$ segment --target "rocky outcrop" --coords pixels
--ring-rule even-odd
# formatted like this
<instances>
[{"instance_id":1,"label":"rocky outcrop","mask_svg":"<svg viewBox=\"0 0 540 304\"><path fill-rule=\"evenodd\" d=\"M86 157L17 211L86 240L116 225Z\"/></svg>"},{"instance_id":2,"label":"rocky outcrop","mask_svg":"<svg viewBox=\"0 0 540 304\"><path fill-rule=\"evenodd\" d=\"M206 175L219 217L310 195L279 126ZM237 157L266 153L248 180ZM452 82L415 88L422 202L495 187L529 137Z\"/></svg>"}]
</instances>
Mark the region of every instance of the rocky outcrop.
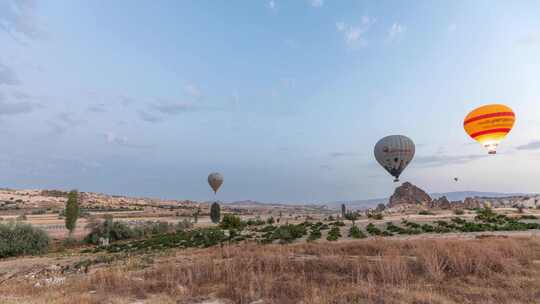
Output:
<instances>
[{"instance_id":1,"label":"rocky outcrop","mask_svg":"<svg viewBox=\"0 0 540 304\"><path fill-rule=\"evenodd\" d=\"M436 209L451 209L452 205L452 203L448 200L446 196L442 196L442 197L435 199L429 204L429 208Z\"/></svg>"},{"instance_id":2,"label":"rocky outcrop","mask_svg":"<svg viewBox=\"0 0 540 304\"><path fill-rule=\"evenodd\" d=\"M400 186L396 188L393 195L391 196L388 204L388 208L392 208L405 205L419 205L423 206L428 207L432 200L430 196L426 192L419 188L408 182L405 182Z\"/></svg>"}]
</instances>

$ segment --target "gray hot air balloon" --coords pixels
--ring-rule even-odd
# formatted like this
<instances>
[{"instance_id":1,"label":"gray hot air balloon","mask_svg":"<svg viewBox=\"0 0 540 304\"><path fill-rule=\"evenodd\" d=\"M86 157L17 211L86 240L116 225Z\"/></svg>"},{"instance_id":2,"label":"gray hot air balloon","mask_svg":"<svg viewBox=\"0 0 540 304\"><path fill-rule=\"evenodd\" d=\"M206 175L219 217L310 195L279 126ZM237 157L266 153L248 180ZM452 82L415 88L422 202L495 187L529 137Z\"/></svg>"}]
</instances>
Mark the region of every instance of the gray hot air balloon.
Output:
<instances>
[{"instance_id":1,"label":"gray hot air balloon","mask_svg":"<svg viewBox=\"0 0 540 304\"><path fill-rule=\"evenodd\" d=\"M395 178L394 182L398 182L400 175L414 157L415 151L415 145L411 139L402 135L392 135L380 139L375 146L374 151L375 157L379 164Z\"/></svg>"},{"instance_id":2,"label":"gray hot air balloon","mask_svg":"<svg viewBox=\"0 0 540 304\"><path fill-rule=\"evenodd\" d=\"M214 172L215 173L211 173L208 177L208 182L211 188L213 189L214 193L217 193L218 190L223 183L224 179L222 175L220 173Z\"/></svg>"}]
</instances>

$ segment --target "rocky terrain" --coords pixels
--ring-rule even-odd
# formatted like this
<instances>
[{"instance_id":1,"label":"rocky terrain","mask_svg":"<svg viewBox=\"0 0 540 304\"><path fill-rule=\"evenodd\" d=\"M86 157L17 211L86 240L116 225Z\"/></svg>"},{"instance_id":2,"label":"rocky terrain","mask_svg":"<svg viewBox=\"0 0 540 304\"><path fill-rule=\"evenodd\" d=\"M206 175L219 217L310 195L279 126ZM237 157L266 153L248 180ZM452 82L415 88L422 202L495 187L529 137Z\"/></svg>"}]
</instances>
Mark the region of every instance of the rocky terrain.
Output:
<instances>
[{"instance_id":1,"label":"rocky terrain","mask_svg":"<svg viewBox=\"0 0 540 304\"><path fill-rule=\"evenodd\" d=\"M470 209L487 207L500 208L540 208L540 195L522 195L503 197L468 197L463 200L451 201L445 196L433 199L423 190L409 182L405 182L400 186L395 189L394 193L390 198L387 207L390 211L401 211L409 209L436 209L440 210L457 209Z\"/></svg>"}]
</instances>

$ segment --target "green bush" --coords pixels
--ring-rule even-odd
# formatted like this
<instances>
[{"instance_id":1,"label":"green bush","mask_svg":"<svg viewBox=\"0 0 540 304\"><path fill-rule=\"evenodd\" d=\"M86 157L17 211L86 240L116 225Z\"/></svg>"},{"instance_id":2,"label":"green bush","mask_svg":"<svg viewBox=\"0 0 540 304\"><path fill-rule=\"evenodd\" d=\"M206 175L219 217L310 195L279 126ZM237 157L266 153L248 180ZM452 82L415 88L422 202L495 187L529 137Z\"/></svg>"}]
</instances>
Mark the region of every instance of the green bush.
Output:
<instances>
[{"instance_id":1,"label":"green bush","mask_svg":"<svg viewBox=\"0 0 540 304\"><path fill-rule=\"evenodd\" d=\"M309 235L307 239L307 241L314 241L320 239L322 236L320 230L311 230Z\"/></svg>"},{"instance_id":2,"label":"green bush","mask_svg":"<svg viewBox=\"0 0 540 304\"><path fill-rule=\"evenodd\" d=\"M342 236L340 230L337 226L333 226L335 227L331 228L329 232L328 231L327 240L330 241L336 241Z\"/></svg>"},{"instance_id":3,"label":"green bush","mask_svg":"<svg viewBox=\"0 0 540 304\"><path fill-rule=\"evenodd\" d=\"M366 227L366 231L371 235L373 235L377 236L382 235L382 231L376 227L375 226L373 223L369 223Z\"/></svg>"},{"instance_id":4,"label":"green bush","mask_svg":"<svg viewBox=\"0 0 540 304\"><path fill-rule=\"evenodd\" d=\"M92 231L85 237L85 242L93 244L98 244L100 238L108 238L110 242L129 239L146 237L152 235L164 234L177 229L178 228L173 225L166 222L153 222L149 221L145 223L132 228L123 222L117 221L113 221L113 217L109 217L104 220L106 221L98 222L92 221L86 227Z\"/></svg>"},{"instance_id":5,"label":"green bush","mask_svg":"<svg viewBox=\"0 0 540 304\"><path fill-rule=\"evenodd\" d=\"M296 239L300 238L306 234L307 234L306 228L302 225L298 225L289 224L278 227L274 232L274 239L279 239L281 243L288 243L293 241Z\"/></svg>"},{"instance_id":6,"label":"green bush","mask_svg":"<svg viewBox=\"0 0 540 304\"><path fill-rule=\"evenodd\" d=\"M3 258L12 256L42 254L48 252L48 249L50 240L46 232L41 229L33 227L31 225L18 222L11 222L4 224L0 222L0 258Z\"/></svg>"},{"instance_id":7,"label":"green bush","mask_svg":"<svg viewBox=\"0 0 540 304\"><path fill-rule=\"evenodd\" d=\"M275 220L272 216L268 218L266 222L267 224L271 225L275 223Z\"/></svg>"},{"instance_id":8,"label":"green bush","mask_svg":"<svg viewBox=\"0 0 540 304\"><path fill-rule=\"evenodd\" d=\"M525 220L531 220L538 219L538 217L534 215L522 215L520 218L520 219Z\"/></svg>"},{"instance_id":9,"label":"green bush","mask_svg":"<svg viewBox=\"0 0 540 304\"><path fill-rule=\"evenodd\" d=\"M266 222L257 217L256 219L250 219L245 223L249 226L260 226L265 224Z\"/></svg>"},{"instance_id":10,"label":"green bush","mask_svg":"<svg viewBox=\"0 0 540 304\"><path fill-rule=\"evenodd\" d=\"M422 215L433 215L435 214L427 210L422 210L417 214Z\"/></svg>"},{"instance_id":11,"label":"green bush","mask_svg":"<svg viewBox=\"0 0 540 304\"><path fill-rule=\"evenodd\" d=\"M352 226L349 230L348 236L354 239L357 239L366 238L366 235L356 226Z\"/></svg>"},{"instance_id":12,"label":"green bush","mask_svg":"<svg viewBox=\"0 0 540 304\"><path fill-rule=\"evenodd\" d=\"M241 219L240 217L232 214L225 214L219 225L220 228L225 229L232 229L241 230L244 228L245 224ZM263 224L262 222L261 225Z\"/></svg>"}]
</instances>

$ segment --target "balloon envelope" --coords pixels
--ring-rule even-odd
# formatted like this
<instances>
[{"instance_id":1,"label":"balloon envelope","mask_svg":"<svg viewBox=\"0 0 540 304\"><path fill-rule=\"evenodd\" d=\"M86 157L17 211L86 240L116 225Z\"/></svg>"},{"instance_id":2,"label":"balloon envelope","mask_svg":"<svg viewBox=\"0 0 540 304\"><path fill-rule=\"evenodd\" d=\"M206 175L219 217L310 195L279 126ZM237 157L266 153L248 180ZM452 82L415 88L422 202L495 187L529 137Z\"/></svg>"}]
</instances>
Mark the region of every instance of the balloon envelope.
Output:
<instances>
[{"instance_id":1,"label":"balloon envelope","mask_svg":"<svg viewBox=\"0 0 540 304\"><path fill-rule=\"evenodd\" d=\"M215 172L216 173L211 173L208 177L208 182L214 193L217 193L224 180L223 176L219 173Z\"/></svg>"},{"instance_id":2,"label":"balloon envelope","mask_svg":"<svg viewBox=\"0 0 540 304\"><path fill-rule=\"evenodd\" d=\"M469 136L480 143L487 149L489 154L496 154L496 150L499 144L507 135L511 130L515 122L515 114L510 107L500 104L490 104L478 108L472 111L465 117L464 124L464 129Z\"/></svg>"},{"instance_id":3,"label":"balloon envelope","mask_svg":"<svg viewBox=\"0 0 540 304\"><path fill-rule=\"evenodd\" d=\"M399 177L404 170L413 159L415 152L415 145L411 139L402 135L392 135L380 139L375 146L374 151L375 158L380 165L393 176L395 177L395 182L399 181Z\"/></svg>"}]
</instances>

